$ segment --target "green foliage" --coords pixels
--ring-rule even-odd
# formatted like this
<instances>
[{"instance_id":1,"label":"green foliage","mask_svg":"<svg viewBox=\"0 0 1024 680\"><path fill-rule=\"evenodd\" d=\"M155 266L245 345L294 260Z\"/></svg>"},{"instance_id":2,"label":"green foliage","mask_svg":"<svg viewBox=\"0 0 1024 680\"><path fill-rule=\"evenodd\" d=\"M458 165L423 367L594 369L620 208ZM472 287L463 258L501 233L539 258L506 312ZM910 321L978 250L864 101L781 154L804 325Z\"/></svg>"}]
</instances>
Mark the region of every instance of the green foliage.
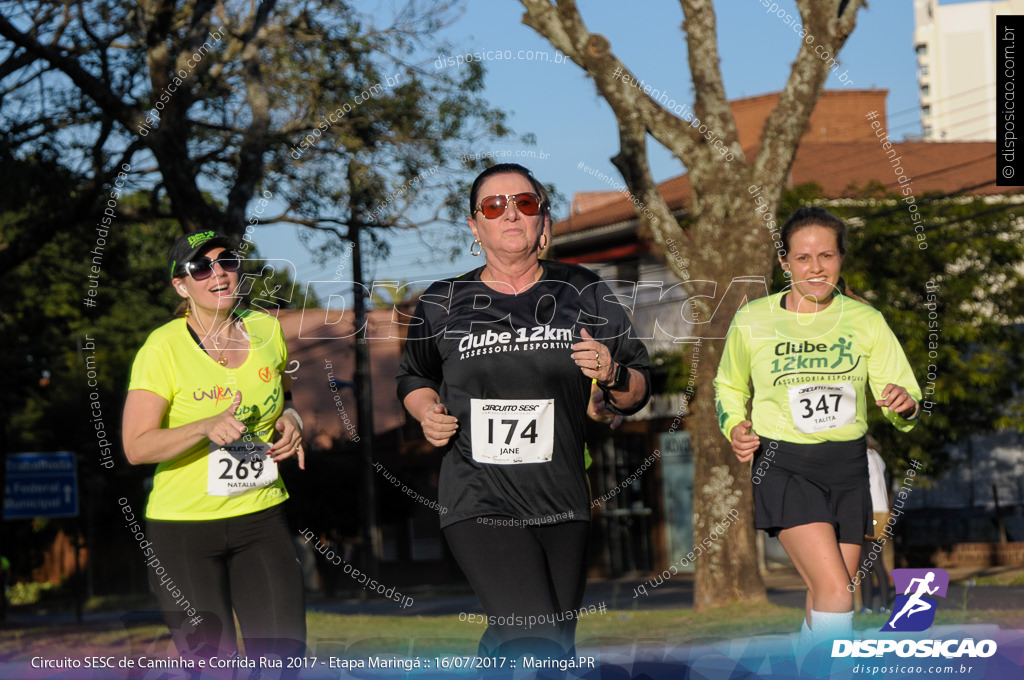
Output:
<instances>
[{"instance_id":1,"label":"green foliage","mask_svg":"<svg viewBox=\"0 0 1024 680\"><path fill-rule=\"evenodd\" d=\"M1008 196L970 197L926 196L914 200L921 220L913 220L910 203L901 196L887 195L877 185L861 188L857 202L830 203L826 207L849 224L849 249L843 263L843 274L849 287L881 312L900 341L925 395L926 407L915 430L902 435L884 421L878 408L869 409L869 431L881 443L887 463L904 470L910 457L919 458L937 471L948 465L945 447L970 435L1004 428L1024 429L1024 356L1019 349L1024 345L1024 230L1020 205ZM785 198L781 220L798 204L823 202L818 188L804 185Z\"/></svg>"},{"instance_id":2,"label":"green foliage","mask_svg":"<svg viewBox=\"0 0 1024 680\"><path fill-rule=\"evenodd\" d=\"M677 394L686 392L691 375L693 365L692 354L694 344L687 343L682 349L662 350L654 352L651 357L652 392L662 394ZM690 389L694 391L691 384Z\"/></svg>"},{"instance_id":3,"label":"green foliage","mask_svg":"<svg viewBox=\"0 0 1024 680\"><path fill-rule=\"evenodd\" d=\"M315 10L278 5L272 21L303 26L303 33L287 35L286 43L275 48L280 59L266 76L274 82L271 106L286 124L268 146L265 186L289 206L282 217L303 226L298 237L321 265L346 255L349 242L356 238L372 259L385 260L391 255L390 237L400 230L427 230L421 237L432 245L423 255L439 262L448 251L457 251L465 233L447 228L448 207L464 201L460 180L482 168L483 162L468 160L485 143L510 135L505 112L491 107L482 95L484 70L478 62L459 68L416 67L426 54L450 53L452 46L436 41L435 34L459 14L456 6L446 0L415 0L402 4L391 18L386 11L365 15L356 8L327 3Z\"/></svg>"},{"instance_id":4,"label":"green foliage","mask_svg":"<svg viewBox=\"0 0 1024 680\"><path fill-rule=\"evenodd\" d=\"M19 582L11 586L7 593L8 601L12 606L31 605L36 604L61 592L62 585L49 582L40 583L36 582Z\"/></svg>"}]
</instances>

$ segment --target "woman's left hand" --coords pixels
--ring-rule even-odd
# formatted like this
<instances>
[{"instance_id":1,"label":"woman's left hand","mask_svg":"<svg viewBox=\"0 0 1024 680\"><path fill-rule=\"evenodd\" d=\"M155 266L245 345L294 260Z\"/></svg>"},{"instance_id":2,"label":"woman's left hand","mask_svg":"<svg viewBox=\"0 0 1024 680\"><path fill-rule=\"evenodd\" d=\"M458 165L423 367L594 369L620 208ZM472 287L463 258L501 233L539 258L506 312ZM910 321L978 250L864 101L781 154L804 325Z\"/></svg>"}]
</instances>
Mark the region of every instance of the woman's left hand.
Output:
<instances>
[{"instance_id":1,"label":"woman's left hand","mask_svg":"<svg viewBox=\"0 0 1024 680\"><path fill-rule=\"evenodd\" d=\"M302 444L301 433L298 424L291 413L284 413L277 420L274 427L280 434L268 452L276 463L293 456L297 456L299 468L304 470L304 452Z\"/></svg>"},{"instance_id":2,"label":"woman's left hand","mask_svg":"<svg viewBox=\"0 0 1024 680\"><path fill-rule=\"evenodd\" d=\"M591 398L588 405L587 414L592 420L609 424L611 430L613 430L619 427L623 421L623 417L608 410L606 406L606 402L603 390L599 389L596 385L592 385Z\"/></svg>"},{"instance_id":3,"label":"woman's left hand","mask_svg":"<svg viewBox=\"0 0 1024 680\"><path fill-rule=\"evenodd\" d=\"M884 407L896 413L904 419L909 419L915 412L917 408L917 404L913 398L905 388L894 384L887 384L883 390L881 395L881 399L876 400L876 405Z\"/></svg>"},{"instance_id":4,"label":"woman's left hand","mask_svg":"<svg viewBox=\"0 0 1024 680\"><path fill-rule=\"evenodd\" d=\"M597 380L599 384L606 384L612 381L614 374L615 363L607 346L595 340L584 327L580 332L583 340L572 345L573 352L571 357L586 377Z\"/></svg>"}]
</instances>

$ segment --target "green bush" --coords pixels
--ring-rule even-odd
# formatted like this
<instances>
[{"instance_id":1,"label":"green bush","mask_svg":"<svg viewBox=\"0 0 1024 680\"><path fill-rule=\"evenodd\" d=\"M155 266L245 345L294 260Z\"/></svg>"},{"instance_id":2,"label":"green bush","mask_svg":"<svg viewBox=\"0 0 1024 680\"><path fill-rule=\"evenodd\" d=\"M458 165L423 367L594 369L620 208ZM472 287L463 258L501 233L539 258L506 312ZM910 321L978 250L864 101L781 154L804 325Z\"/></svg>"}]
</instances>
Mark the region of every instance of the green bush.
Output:
<instances>
[{"instance_id":1,"label":"green bush","mask_svg":"<svg viewBox=\"0 0 1024 680\"><path fill-rule=\"evenodd\" d=\"M13 585L7 591L8 602L13 606L36 604L41 600L51 597L57 594L60 589L61 585L49 582L40 583L36 582L21 582Z\"/></svg>"}]
</instances>

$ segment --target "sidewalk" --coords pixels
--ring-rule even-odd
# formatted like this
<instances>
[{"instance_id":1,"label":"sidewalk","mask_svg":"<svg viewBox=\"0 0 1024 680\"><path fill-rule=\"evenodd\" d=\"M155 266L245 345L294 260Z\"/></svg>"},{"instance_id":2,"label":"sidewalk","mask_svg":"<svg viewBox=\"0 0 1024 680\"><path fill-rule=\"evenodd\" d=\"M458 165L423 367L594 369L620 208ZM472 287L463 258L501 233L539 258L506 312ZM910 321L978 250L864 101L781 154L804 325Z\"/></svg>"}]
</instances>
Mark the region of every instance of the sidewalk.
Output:
<instances>
[{"instance_id":1,"label":"sidewalk","mask_svg":"<svg viewBox=\"0 0 1024 680\"><path fill-rule=\"evenodd\" d=\"M694 589L693 575L680 573L652 588L648 575L588 581L583 606L603 604L610 610L646 610L689 609L693 607ZM963 582L996 571L1011 571L1011 568L949 568L951 584L945 600L968 610L999 610L1024 609L1024 586L966 586ZM468 588L454 592L452 588L422 587L417 590L410 588L402 590L415 598L415 604L407 611L421 616L438 616L481 612L478 600ZM805 602L805 587L796 570L774 570L764 576L769 601L776 605L803 609ZM344 614L396 615L394 602L373 599L350 599L318 600L314 595L306 607L311 610ZM636 588L646 583L646 597Z\"/></svg>"},{"instance_id":2,"label":"sidewalk","mask_svg":"<svg viewBox=\"0 0 1024 680\"><path fill-rule=\"evenodd\" d=\"M307 595L307 610L338 614L355 614L389 616L445 616L463 613L481 613L479 602L468 586L422 586L415 588L403 588L403 592L414 598L415 602L408 610L397 609L393 601L375 597L360 598L362 591L351 591L329 600L315 594ZM592 580L587 583L583 606L604 604L610 610L652 610L689 609L693 607L694 587L693 575L680 573L654 587L650 583L651 576L643 574L615 579ZM1013 568L949 568L951 585L945 599L952 606L969 610L1024 610L1024 586L971 586L963 584L971 579L998 571L1013 571ZM776 605L803 609L805 601L805 588L796 570L774 570L764 576L769 601ZM27 626L75 623L73 611L39 614L29 611L8 609L6 629ZM110 623L119 621L126 612L122 611L85 612L84 623ZM645 584L647 595L637 592L637 587ZM160 618L153 613L153 623L160 623ZM143 617L150 612L137 612L138 616Z\"/></svg>"},{"instance_id":3,"label":"sidewalk","mask_svg":"<svg viewBox=\"0 0 1024 680\"><path fill-rule=\"evenodd\" d=\"M683 677L722 680L728 678L755 677L776 680L789 680L798 674L794 653L797 637L796 632L696 641L678 644L631 641L627 638L602 636L580 641L579 656L593 660L599 671L568 673L565 678L586 677L676 679ZM1021 677L1024 632L989 622L952 626L934 625L924 633L904 634L901 638L998 640L1000 653L990 659L912 659L915 665L935 667L928 677L967 680ZM397 617L428 617L480 612L477 598L466 588L444 586L402 589L416 599L408 610L398 610L391 600L350 598L327 600L313 596L308 603L308 611ZM612 610L664 610L692 608L694 588L692 575L678 574L653 588L646 575L588 582L583 606L603 605ZM993 573L993 569L951 569L951 585L943 607L973 610L1024 610L1024 586L969 586L970 579ZM349 678L468 679L478 675L429 665L422 673L364 669L352 674L327 664L330 657L347 658L352 653L335 652L332 645L343 645L344 640L322 639L317 646L318 666L303 672L303 680L343 680ZM910 662L901 658L831 658L829 650L820 650L800 670L815 669L810 676L854 680L886 664ZM805 596L803 583L794 571L774 571L765 576L769 602L802 610ZM108 611L85 613L84 626L123 622L125 615L136 624L161 624L157 611ZM74 612L43 614L10 611L6 628L74 624ZM0 663L0 677L71 678L124 678L117 672L81 675L31 670L23 663ZM890 637L854 618L855 638L881 638ZM961 664L975 664L975 675L960 673ZM535 677L520 667L514 678ZM637 594L637 586L647 582L647 595ZM432 656L423 663L440 663Z\"/></svg>"}]
</instances>

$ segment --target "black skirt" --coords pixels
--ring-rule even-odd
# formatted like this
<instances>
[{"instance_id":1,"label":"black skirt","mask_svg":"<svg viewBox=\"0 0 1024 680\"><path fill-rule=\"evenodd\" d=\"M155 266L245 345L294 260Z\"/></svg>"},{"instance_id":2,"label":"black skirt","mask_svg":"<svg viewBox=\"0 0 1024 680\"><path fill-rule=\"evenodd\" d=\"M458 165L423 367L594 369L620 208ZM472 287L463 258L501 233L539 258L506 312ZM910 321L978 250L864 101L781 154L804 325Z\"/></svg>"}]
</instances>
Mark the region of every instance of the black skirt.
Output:
<instances>
[{"instance_id":1,"label":"black skirt","mask_svg":"<svg viewBox=\"0 0 1024 680\"><path fill-rule=\"evenodd\" d=\"M755 526L774 537L783 529L816 522L832 523L840 543L861 544L872 525L872 515L865 436L855 441L800 444L762 438L761 445L753 461L752 480L754 487Z\"/></svg>"}]
</instances>

